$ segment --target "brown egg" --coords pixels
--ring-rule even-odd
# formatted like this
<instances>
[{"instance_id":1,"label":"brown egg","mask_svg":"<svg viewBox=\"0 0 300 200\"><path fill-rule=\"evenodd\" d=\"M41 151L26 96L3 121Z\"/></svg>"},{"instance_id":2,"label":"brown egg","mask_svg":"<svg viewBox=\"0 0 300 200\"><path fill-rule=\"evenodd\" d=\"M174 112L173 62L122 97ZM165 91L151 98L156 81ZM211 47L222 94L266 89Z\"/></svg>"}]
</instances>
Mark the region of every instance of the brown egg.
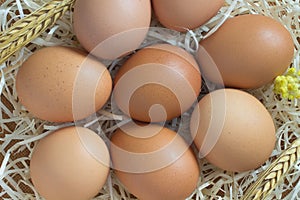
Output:
<instances>
[{"instance_id":1,"label":"brown egg","mask_svg":"<svg viewBox=\"0 0 300 200\"><path fill-rule=\"evenodd\" d=\"M152 0L153 8L158 19L165 27L179 31L184 32L189 29L193 29L201 26L202 25L215 15L218 11L224 4L224 0L209 0L211 1L203 0L184 0L186 1L178 0Z\"/></svg>"},{"instance_id":2,"label":"brown egg","mask_svg":"<svg viewBox=\"0 0 300 200\"><path fill-rule=\"evenodd\" d=\"M272 18L260 15L250 15L239 16L229 19L212 35L200 42L200 47L197 54L200 67L204 77L216 83L223 84L224 81L225 86L239 88L256 88L272 81L275 77L284 73L289 66L292 60L294 51L294 44L291 36L284 26Z\"/></svg>"},{"instance_id":3,"label":"brown egg","mask_svg":"<svg viewBox=\"0 0 300 200\"><path fill-rule=\"evenodd\" d=\"M202 98L192 114L191 123L191 131L194 141L200 152L200 156L205 158L211 163L222 169L230 171L239 172L255 169L262 165L269 157L274 148L276 139L274 123L270 115L264 106L253 96L245 92L234 89L221 89L210 93Z\"/></svg>"},{"instance_id":4,"label":"brown egg","mask_svg":"<svg viewBox=\"0 0 300 200\"><path fill-rule=\"evenodd\" d=\"M178 47L166 44L157 44L143 49L139 51L127 60L117 73L114 82L115 86L113 96L117 105L121 110L134 119L147 122L156 122L168 120L179 116L189 108L197 98L201 88L201 75L197 63L191 54Z\"/></svg>"},{"instance_id":5,"label":"brown egg","mask_svg":"<svg viewBox=\"0 0 300 200\"><path fill-rule=\"evenodd\" d=\"M107 59L114 59L138 48L146 36L149 28L151 17L151 4L150 0L133 1L131 0L88 0L90 1L82 0L78 0L75 2L73 19L74 23L74 30L78 40L84 48L97 57Z\"/></svg>"},{"instance_id":6,"label":"brown egg","mask_svg":"<svg viewBox=\"0 0 300 200\"><path fill-rule=\"evenodd\" d=\"M16 82L16 88L20 102L35 116L44 120L55 122L64 122L82 119L90 115L101 108L106 102L110 95L112 87L112 81L109 73L104 65L85 53L73 48L63 47L48 47L37 51L25 61L17 73Z\"/></svg>"},{"instance_id":7,"label":"brown egg","mask_svg":"<svg viewBox=\"0 0 300 200\"><path fill-rule=\"evenodd\" d=\"M30 163L30 173L32 181L36 189L42 196L48 200L66 200L70 199L75 200L88 200L95 196L101 189L105 183L109 172L109 166L110 162L109 153L105 143L99 136L89 129L81 127L68 127L56 131L47 136L39 141L33 152Z\"/></svg>"},{"instance_id":8,"label":"brown egg","mask_svg":"<svg viewBox=\"0 0 300 200\"><path fill-rule=\"evenodd\" d=\"M197 185L199 174L199 169L197 161L192 151L184 140L172 130L153 124L136 124L132 122L119 128L113 135L111 139L110 151L114 169L117 177L122 182L129 192L135 195L140 199L147 200L161 199L166 200L182 200L188 197L195 189Z\"/></svg>"}]
</instances>

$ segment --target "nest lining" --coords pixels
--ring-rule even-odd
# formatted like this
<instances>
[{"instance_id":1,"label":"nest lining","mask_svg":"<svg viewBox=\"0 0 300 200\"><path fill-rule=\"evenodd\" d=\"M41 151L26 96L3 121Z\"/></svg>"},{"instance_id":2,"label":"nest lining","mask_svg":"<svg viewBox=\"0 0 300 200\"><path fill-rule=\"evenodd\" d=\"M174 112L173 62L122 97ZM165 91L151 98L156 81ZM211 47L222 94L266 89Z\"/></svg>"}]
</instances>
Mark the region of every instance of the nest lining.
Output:
<instances>
[{"instance_id":1,"label":"nest lining","mask_svg":"<svg viewBox=\"0 0 300 200\"><path fill-rule=\"evenodd\" d=\"M0 198L5 199L41 199L30 180L29 167L29 162L31 154L37 141L57 129L76 124L72 123L57 124L46 122L33 117L18 101L15 89L15 75L22 62L28 58L34 51L43 47L61 45L81 48L73 33L72 26L72 11L70 10L52 27L36 39L12 56L4 63L0 65L0 86L1 98L0 107L1 111L0 116L0 139L1 149L0 160L2 160L0 167ZM273 84L269 84L261 88L248 91L259 99L269 111L274 120L277 130L276 134L277 138L276 146L270 158L264 165L257 169L249 172L239 173L224 172L204 160L199 160L201 171L197 188L189 199L240 199L245 193L249 186L256 181L260 173L267 169L275 158L285 150L300 135L300 104L298 100L288 101L273 93ZM300 13L299 1L291 0L283 0L279 1L271 0L228 0L218 14L202 27L184 34L161 28L160 24L154 19L151 24L151 29L147 38L141 47L158 42L166 42L183 48L192 53L196 51L198 41L209 36L220 27L228 17L246 13L261 14L272 17L285 25L292 35L295 45L295 55L292 66L299 70L300 62L300 25L299 21ZM99 111L94 116L75 123L78 125L90 128L107 140L114 130L130 119L118 112L112 112L109 100L105 107ZM43 0L7 0L0 3L0 27L1 31L5 30L14 23L40 7L47 1ZM298 161L283 183L276 187L269 197L279 199L295 199L300 198L300 187L299 178L300 162ZM95 199L136 199L128 193L117 179L111 172L106 184ZM183 127L180 133L184 136L188 135L188 119L191 112L189 111L182 116L171 121L166 126L175 130L180 123ZM113 61L105 61L106 65L113 76L121 64L126 58ZM204 89L201 95L206 94Z\"/></svg>"}]
</instances>

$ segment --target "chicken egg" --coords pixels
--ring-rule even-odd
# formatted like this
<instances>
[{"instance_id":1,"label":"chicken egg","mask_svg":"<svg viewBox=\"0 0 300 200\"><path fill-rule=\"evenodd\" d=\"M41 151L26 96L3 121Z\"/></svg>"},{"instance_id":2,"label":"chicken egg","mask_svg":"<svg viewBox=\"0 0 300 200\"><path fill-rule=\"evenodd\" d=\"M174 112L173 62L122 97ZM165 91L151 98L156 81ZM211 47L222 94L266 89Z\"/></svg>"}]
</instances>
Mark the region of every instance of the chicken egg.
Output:
<instances>
[{"instance_id":1,"label":"chicken egg","mask_svg":"<svg viewBox=\"0 0 300 200\"><path fill-rule=\"evenodd\" d=\"M43 48L37 51L24 62L17 73L16 82L16 88L20 102L36 117L53 122L65 122L83 119L101 108L105 104L109 97L112 89L112 80L109 72L103 64L85 53L74 48L57 46Z\"/></svg>"},{"instance_id":2,"label":"chicken egg","mask_svg":"<svg viewBox=\"0 0 300 200\"><path fill-rule=\"evenodd\" d=\"M275 77L284 73L291 63L294 53L294 44L291 35L283 25L277 21L269 17L260 15L250 14L242 15L228 19L215 33L200 42L200 46L197 55L200 67L204 77L211 81L219 84L223 84L228 87L241 88L257 88L271 82Z\"/></svg>"},{"instance_id":3,"label":"chicken egg","mask_svg":"<svg viewBox=\"0 0 300 200\"><path fill-rule=\"evenodd\" d=\"M190 124L192 136L196 145L199 150L201 157L205 157L209 162L222 169L237 172L241 172L255 169L262 165L269 157L274 148L276 139L275 128L272 117L262 103L253 96L243 91L235 89L220 89L210 93L203 97L195 108L192 115Z\"/></svg>"},{"instance_id":4,"label":"chicken egg","mask_svg":"<svg viewBox=\"0 0 300 200\"><path fill-rule=\"evenodd\" d=\"M166 200L182 200L188 197L196 188L199 176L199 167L196 158L186 142L175 132L159 125L151 124L144 124L131 122L123 126L116 130L111 139L110 151L114 170L118 179L122 182L129 192L136 196L140 199L147 200L161 199Z\"/></svg>"},{"instance_id":5,"label":"chicken egg","mask_svg":"<svg viewBox=\"0 0 300 200\"><path fill-rule=\"evenodd\" d=\"M146 36L148 31L151 19L151 4L150 0L142 0L138 1L128 0L88 0L90 1L82 0L76 0L74 7L73 24L75 33L81 45L92 54L100 58L107 59L115 59L138 48Z\"/></svg>"},{"instance_id":6,"label":"chicken egg","mask_svg":"<svg viewBox=\"0 0 300 200\"><path fill-rule=\"evenodd\" d=\"M209 0L211 1L203 0L184 0L186 1L178 0L152 0L153 8L157 17L161 24L168 28L179 31L184 32L190 29L194 29L202 25L215 15L218 11L224 4L224 0Z\"/></svg>"},{"instance_id":7,"label":"chicken egg","mask_svg":"<svg viewBox=\"0 0 300 200\"><path fill-rule=\"evenodd\" d=\"M30 164L30 173L33 184L38 192L47 200L89 200L99 193L101 189L106 182L110 167L110 160L108 148L102 139L94 132L86 128L73 126L57 130L39 141L32 154Z\"/></svg>"},{"instance_id":8,"label":"chicken egg","mask_svg":"<svg viewBox=\"0 0 300 200\"><path fill-rule=\"evenodd\" d=\"M132 118L140 121L149 122L158 122L172 119L179 116L189 108L197 98L201 88L201 74L198 66L193 56L181 48L167 44L156 44L140 50L129 58L119 69L114 80L114 85L113 98L117 105L121 110Z\"/></svg>"}]
</instances>

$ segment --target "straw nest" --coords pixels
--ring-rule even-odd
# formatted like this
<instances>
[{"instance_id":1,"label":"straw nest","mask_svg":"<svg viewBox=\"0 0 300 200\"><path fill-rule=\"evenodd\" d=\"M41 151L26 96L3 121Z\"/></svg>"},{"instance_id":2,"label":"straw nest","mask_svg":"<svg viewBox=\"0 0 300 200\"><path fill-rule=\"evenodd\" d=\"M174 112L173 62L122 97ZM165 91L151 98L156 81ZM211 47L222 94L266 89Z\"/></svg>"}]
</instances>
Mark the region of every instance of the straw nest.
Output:
<instances>
[{"instance_id":1,"label":"straw nest","mask_svg":"<svg viewBox=\"0 0 300 200\"><path fill-rule=\"evenodd\" d=\"M46 0L1 0L0 11L0 71L1 75L0 82L1 101L0 106L0 141L1 147L0 162L0 199L41 199L30 180L29 169L29 161L36 142L58 128L72 125L72 123L60 124L49 123L35 118L19 104L15 89L15 75L22 62L36 50L44 46L50 46L59 45L80 47L72 31L72 7L75 0L50 1ZM265 106L273 117L277 130L276 134L277 140L276 146L269 160L257 170L241 173L229 173L212 166L204 160L199 160L201 171L197 188L189 199L300 199L299 169L300 143L299 137L300 131L300 104L298 100L287 100L273 93L274 84L270 84L258 89L249 91L259 99ZM193 31L183 34L154 28L150 30L149 35L143 45L156 41L164 41L181 47L191 52L195 52L195 42L213 33L228 17L248 13L257 13L272 17L285 25L292 35L295 43L295 55L292 66L299 70L300 54L300 5L298 0L227 0L220 12L205 25ZM111 114L109 102L102 110L98 111L98 117L86 119L77 123L77 124L93 129L101 136L110 134L121 124L126 122L126 116ZM95 199L136 199L125 190L112 173L111 173L106 184ZM113 75L121 60L105 63ZM167 125L171 128L176 128L181 118L176 118ZM152 27L161 26L153 19Z\"/></svg>"}]
</instances>

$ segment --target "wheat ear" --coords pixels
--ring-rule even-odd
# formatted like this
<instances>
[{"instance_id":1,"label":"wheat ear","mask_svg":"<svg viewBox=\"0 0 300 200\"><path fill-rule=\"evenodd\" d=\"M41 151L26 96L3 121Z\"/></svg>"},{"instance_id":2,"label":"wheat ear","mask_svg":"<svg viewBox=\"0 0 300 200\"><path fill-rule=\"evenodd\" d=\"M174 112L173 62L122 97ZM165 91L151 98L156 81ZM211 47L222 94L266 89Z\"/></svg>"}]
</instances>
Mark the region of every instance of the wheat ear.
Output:
<instances>
[{"instance_id":1,"label":"wheat ear","mask_svg":"<svg viewBox=\"0 0 300 200\"><path fill-rule=\"evenodd\" d=\"M55 24L56 21L68 10L73 6L75 0L66 0L58 1L54 0L49 2L34 12L22 19L14 23L11 27L4 31L0 33L0 64L6 61L7 59L21 48L28 44L42 33L48 28Z\"/></svg>"},{"instance_id":2,"label":"wheat ear","mask_svg":"<svg viewBox=\"0 0 300 200\"><path fill-rule=\"evenodd\" d=\"M263 200L267 198L270 194L278 185L284 181L284 179L294 165L300 158L300 138L293 142L291 146L286 149L277 159L273 161L269 167L263 172L260 175L257 181L251 185L244 195L241 199L242 200L247 200L251 199L256 200Z\"/></svg>"}]
</instances>

